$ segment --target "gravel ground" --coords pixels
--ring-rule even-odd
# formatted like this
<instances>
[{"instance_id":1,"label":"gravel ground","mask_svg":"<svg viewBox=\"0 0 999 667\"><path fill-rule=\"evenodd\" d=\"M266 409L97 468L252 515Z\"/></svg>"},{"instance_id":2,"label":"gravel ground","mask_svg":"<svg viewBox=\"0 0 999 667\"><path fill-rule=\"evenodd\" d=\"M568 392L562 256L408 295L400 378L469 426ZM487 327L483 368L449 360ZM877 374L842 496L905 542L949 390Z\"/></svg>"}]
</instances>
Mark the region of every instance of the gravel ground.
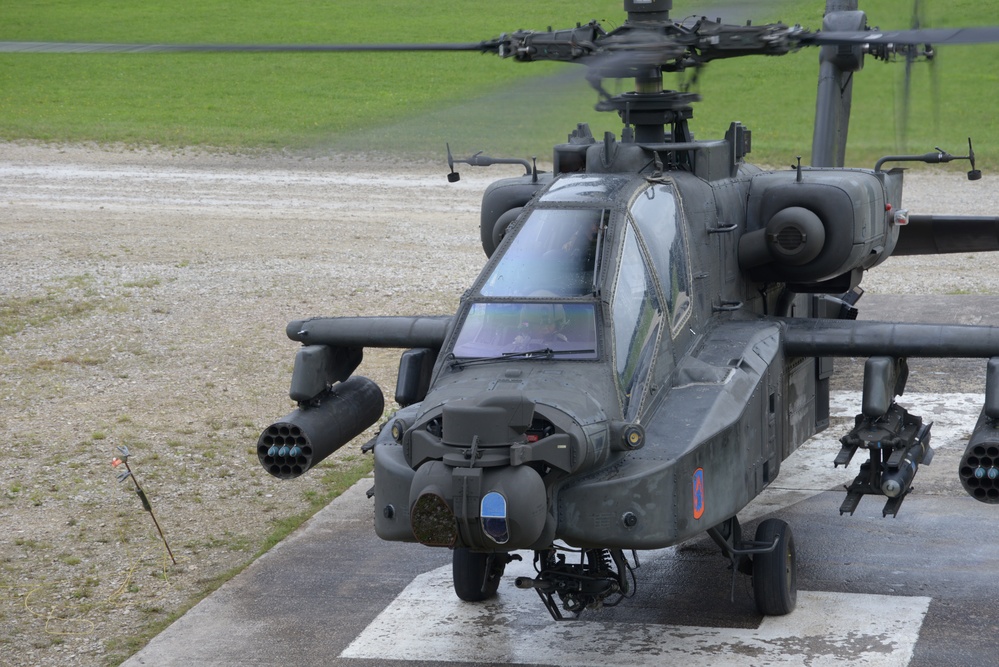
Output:
<instances>
[{"instance_id":1,"label":"gravel ground","mask_svg":"<svg viewBox=\"0 0 999 667\"><path fill-rule=\"evenodd\" d=\"M259 430L294 407L286 394L296 345L283 336L287 320L313 315L448 314L484 262L478 243L478 203L483 189L494 178L518 173L517 169L465 170L461 183L447 184L443 164L405 164L356 156L308 158L277 154L249 157L202 153L0 144L0 427L5 443L0 458L0 665L114 665L137 648L137 639L204 595L226 573L252 558L274 526L308 506L337 470L358 465L360 438L315 471L294 482L278 482L258 467L254 447ZM991 255L956 257L937 257L892 259L864 280L871 293L999 293L999 272ZM999 209L995 176L970 184L958 173L910 172L905 204L916 213L994 214ZM129 482L119 483L110 462L121 445L131 449L130 463L150 500L179 563L173 566ZM398 352L369 352L358 372L374 379L392 399Z\"/></svg>"}]
</instances>

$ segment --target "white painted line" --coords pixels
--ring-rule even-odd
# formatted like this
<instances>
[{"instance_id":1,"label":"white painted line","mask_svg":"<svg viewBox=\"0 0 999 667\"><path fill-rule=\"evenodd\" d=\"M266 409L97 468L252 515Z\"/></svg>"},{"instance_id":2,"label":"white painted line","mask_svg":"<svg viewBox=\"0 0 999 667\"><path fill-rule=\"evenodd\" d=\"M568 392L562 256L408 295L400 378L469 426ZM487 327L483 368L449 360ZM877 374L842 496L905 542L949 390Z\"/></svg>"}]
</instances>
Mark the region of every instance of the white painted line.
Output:
<instances>
[{"instance_id":1,"label":"white painted line","mask_svg":"<svg viewBox=\"0 0 999 667\"><path fill-rule=\"evenodd\" d=\"M736 665L798 666L805 664L815 667L855 664L904 667L910 659L931 598L848 594L799 591L797 608L790 616L765 618L757 629L703 628L689 626L598 621L599 614L585 614L578 620L555 622L549 617L535 594L514 588L512 581L515 576L534 576L530 563L510 563L496 599L476 604L459 601L453 592L450 565L419 576L347 647L340 657L391 660L461 661L492 664L517 663L573 665L580 667L621 667L677 663L689 667Z\"/></svg>"},{"instance_id":2,"label":"white painted line","mask_svg":"<svg viewBox=\"0 0 999 667\"><path fill-rule=\"evenodd\" d=\"M341 657L433 661L447 660L486 663L542 663L602 667L667 664L672 660L687 667L730 665L808 665L816 667L861 663L872 666L907 666L931 598L847 594L799 590L797 608L790 616L765 618L757 629L719 628L600 621L597 614L584 615L579 621L552 622L535 594L513 587L515 576L535 576L527 553L524 562L509 564L496 599L481 604L462 603L453 592L450 565L418 576L342 653ZM778 480L739 515L746 522L851 481L866 456L860 451L846 470L833 468L832 461L839 450L838 438L847 430L836 426L806 443L783 463ZM963 448L983 404L982 394L906 394L899 403L934 424L931 438L935 449ZM860 391L833 393L832 415L851 420L860 408ZM670 550L640 554L644 565Z\"/></svg>"}]
</instances>

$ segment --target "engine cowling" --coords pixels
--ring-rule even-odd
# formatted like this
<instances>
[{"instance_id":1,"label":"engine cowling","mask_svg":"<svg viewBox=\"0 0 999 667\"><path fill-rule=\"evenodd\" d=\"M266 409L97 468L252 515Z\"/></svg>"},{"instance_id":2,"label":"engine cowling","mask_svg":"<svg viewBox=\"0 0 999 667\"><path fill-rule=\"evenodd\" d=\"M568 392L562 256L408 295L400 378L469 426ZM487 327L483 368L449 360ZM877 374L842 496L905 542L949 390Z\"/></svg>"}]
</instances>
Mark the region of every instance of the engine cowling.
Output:
<instances>
[{"instance_id":1,"label":"engine cowling","mask_svg":"<svg viewBox=\"0 0 999 667\"><path fill-rule=\"evenodd\" d=\"M881 175L865 170L810 170L802 172L800 180L797 172L771 172L758 175L751 184L747 214L747 231L739 240L739 266L753 281L791 283L796 291L811 292L838 290L858 278L861 273L889 256L899 234L893 222Z\"/></svg>"},{"instance_id":2,"label":"engine cowling","mask_svg":"<svg viewBox=\"0 0 999 667\"><path fill-rule=\"evenodd\" d=\"M512 224L527 203L542 189L551 183L552 174L542 174L537 178L526 176L502 179L491 184L483 194L480 216L480 232L482 247L487 257L491 256L501 241L508 226Z\"/></svg>"}]
</instances>

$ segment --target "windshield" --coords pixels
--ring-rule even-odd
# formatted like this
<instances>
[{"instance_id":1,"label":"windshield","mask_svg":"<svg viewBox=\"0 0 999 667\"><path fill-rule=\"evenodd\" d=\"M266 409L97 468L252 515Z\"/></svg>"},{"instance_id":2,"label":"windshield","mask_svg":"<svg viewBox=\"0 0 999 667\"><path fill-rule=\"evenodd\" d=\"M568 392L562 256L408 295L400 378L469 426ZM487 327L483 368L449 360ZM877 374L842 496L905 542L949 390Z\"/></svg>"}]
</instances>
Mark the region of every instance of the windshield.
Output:
<instances>
[{"instance_id":1,"label":"windshield","mask_svg":"<svg viewBox=\"0 0 999 667\"><path fill-rule=\"evenodd\" d=\"M606 213L600 209L538 209L532 212L483 285L481 293L486 296L520 297L527 296L567 297L588 295L594 291L594 279L601 233Z\"/></svg>"},{"instance_id":2,"label":"windshield","mask_svg":"<svg viewBox=\"0 0 999 667\"><path fill-rule=\"evenodd\" d=\"M592 303L506 303L473 303L456 338L453 355L459 358L496 357L536 350L550 350L556 358L560 351L574 359L597 359L595 307Z\"/></svg>"}]
</instances>

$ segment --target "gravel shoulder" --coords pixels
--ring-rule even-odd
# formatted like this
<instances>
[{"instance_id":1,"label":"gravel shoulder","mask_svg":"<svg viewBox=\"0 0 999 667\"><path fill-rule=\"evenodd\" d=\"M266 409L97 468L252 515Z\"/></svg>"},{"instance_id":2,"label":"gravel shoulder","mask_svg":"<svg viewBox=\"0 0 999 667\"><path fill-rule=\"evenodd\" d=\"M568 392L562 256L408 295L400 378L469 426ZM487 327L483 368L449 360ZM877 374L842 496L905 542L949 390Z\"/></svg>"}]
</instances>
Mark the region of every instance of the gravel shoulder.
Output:
<instances>
[{"instance_id":1,"label":"gravel shoulder","mask_svg":"<svg viewBox=\"0 0 999 667\"><path fill-rule=\"evenodd\" d=\"M3 145L0 161L0 365L0 429L6 442L0 460L0 665L114 664L136 648L133 637L166 620L255 554L274 527L308 507L337 469L358 465L360 439L300 481L281 483L259 468L254 447L260 430L295 407L286 396L296 345L283 334L287 321L316 314L449 313L484 261L478 246L478 200L489 179L475 174L449 186L442 166L367 163L360 158L308 160L275 155L251 158L206 154ZM130 448L132 468L147 494L180 565L173 566L128 480L119 484L110 463L120 445ZM358 369L385 389L390 407L398 353L373 351Z\"/></svg>"},{"instance_id":2,"label":"gravel shoulder","mask_svg":"<svg viewBox=\"0 0 999 667\"><path fill-rule=\"evenodd\" d=\"M286 394L296 345L284 336L285 322L308 315L449 314L484 262L478 239L478 202L488 182L519 170L465 170L459 184L447 184L444 164L405 164L354 156L302 158L291 155L236 156L190 151L163 151L0 144L0 429L5 441L0 461L0 665L114 665L138 647L134 641L198 599L228 572L252 559L275 526L304 510L337 470L358 465L360 438L300 481L282 483L266 474L257 463L254 445L261 429L294 407ZM870 293L999 294L999 276L993 256L893 258L864 280ZM915 212L990 215L999 209L995 176L969 184L960 173L910 172L906 205ZM120 484L110 463L120 445L130 448L132 468L146 491L179 563L173 566L128 480ZM359 370L381 385L391 406L398 352L368 352Z\"/></svg>"}]
</instances>

